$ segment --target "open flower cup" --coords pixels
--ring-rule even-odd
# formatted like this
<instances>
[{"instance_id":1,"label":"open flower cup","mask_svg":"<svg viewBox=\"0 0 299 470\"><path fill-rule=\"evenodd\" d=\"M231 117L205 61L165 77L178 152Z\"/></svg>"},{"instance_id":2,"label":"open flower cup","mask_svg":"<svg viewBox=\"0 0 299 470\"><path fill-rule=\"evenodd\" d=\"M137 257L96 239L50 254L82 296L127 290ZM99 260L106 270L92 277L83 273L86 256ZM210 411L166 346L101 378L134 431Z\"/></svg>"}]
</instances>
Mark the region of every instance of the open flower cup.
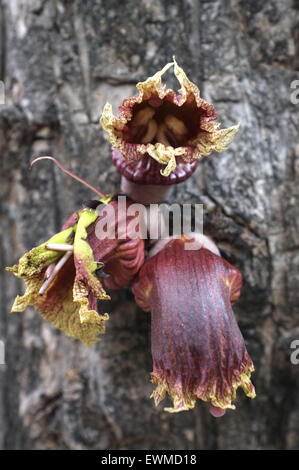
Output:
<instances>
[{"instance_id":1,"label":"open flower cup","mask_svg":"<svg viewBox=\"0 0 299 470\"><path fill-rule=\"evenodd\" d=\"M220 122L214 122L217 118L217 114L213 105L201 98L198 87L190 81L181 67L175 61L162 67L164 68L145 81L136 85L140 95L125 99L119 108L119 118L113 115L112 108L109 102L105 105L101 119L101 125L107 131L109 140L112 145L112 160L124 177L132 182L144 185L169 185L183 181L195 171L198 162L202 157L210 155L212 151L221 152L225 150L232 140L240 125L233 126L227 129L220 129ZM166 87L162 82L162 75L173 66L174 73L181 86L178 93Z\"/></svg>"}]
</instances>

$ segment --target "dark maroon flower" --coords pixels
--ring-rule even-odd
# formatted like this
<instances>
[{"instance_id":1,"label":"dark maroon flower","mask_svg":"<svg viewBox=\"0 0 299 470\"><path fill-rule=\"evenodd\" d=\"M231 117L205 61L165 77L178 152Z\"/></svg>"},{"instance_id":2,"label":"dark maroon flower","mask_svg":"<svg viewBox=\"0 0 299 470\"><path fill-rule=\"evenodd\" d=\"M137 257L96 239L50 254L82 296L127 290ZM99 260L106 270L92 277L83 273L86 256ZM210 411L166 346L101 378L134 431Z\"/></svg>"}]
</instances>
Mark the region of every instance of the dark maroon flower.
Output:
<instances>
[{"instance_id":1,"label":"dark maroon flower","mask_svg":"<svg viewBox=\"0 0 299 470\"><path fill-rule=\"evenodd\" d=\"M105 106L101 119L102 126L107 131L109 140L113 147L112 158L114 163L120 172L129 180L139 184L162 185L168 185L183 181L191 175L196 168L198 160L205 156L210 155L212 151L221 152L229 145L238 129L239 124L226 129L220 129L220 123L216 122L217 116L214 106L201 98L198 88L187 77L185 73L174 60L153 76L136 85L140 95L131 98L125 99L119 109L119 119L112 114L112 107L108 102ZM162 84L162 75L173 65L174 73L181 86L177 94Z\"/></svg>"},{"instance_id":2,"label":"dark maroon flower","mask_svg":"<svg viewBox=\"0 0 299 470\"><path fill-rule=\"evenodd\" d=\"M173 408L166 408L167 411L176 412L193 408L197 398L211 403L211 413L215 416L220 416L226 408L235 408L232 402L236 397L236 390L240 385L249 398L255 398L255 391L250 379L251 372L255 369L247 352L243 338L230 305L236 301L240 294L242 279L240 272L219 256L216 247L211 246L211 242L198 244L197 249L188 250L188 244L192 238L183 236L178 239L172 239L159 251L146 261L133 284L133 290L136 301L143 310L152 312L152 349L153 363L152 382L157 385L152 395L157 406L168 392L173 401Z\"/></svg>"},{"instance_id":3,"label":"dark maroon flower","mask_svg":"<svg viewBox=\"0 0 299 470\"><path fill-rule=\"evenodd\" d=\"M97 336L105 332L105 323L109 317L107 313L101 314L98 310L98 300L104 301L110 300L110 296L105 292L105 288L117 289L129 285L144 262L144 240L137 236L132 237L129 226L136 216L128 215L127 211L132 202L128 200L120 210L118 202L94 189L102 198L97 204L88 202L84 208L77 211L68 219L61 231L39 246L34 248L21 257L17 265L7 269L12 272L15 276L24 280L26 284L25 294L16 298L12 308L12 312L22 312L29 305L33 305L41 316L63 331L68 335L78 339L88 346L99 340ZM106 218L109 227L114 230L114 238L100 237L96 227L105 216L105 210L116 217L111 220ZM70 174L58 161L54 160L63 170ZM103 205L104 210L98 211L98 203Z\"/></svg>"}]
</instances>

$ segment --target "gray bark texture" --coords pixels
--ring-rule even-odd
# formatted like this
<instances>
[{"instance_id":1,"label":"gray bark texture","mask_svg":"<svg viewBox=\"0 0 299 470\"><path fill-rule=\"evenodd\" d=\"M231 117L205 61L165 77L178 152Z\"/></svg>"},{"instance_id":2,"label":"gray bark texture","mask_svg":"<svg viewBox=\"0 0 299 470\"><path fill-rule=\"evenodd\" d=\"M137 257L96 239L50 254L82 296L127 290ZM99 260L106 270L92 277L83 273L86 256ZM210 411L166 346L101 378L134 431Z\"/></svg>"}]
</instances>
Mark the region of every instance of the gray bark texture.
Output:
<instances>
[{"instance_id":1,"label":"gray bark texture","mask_svg":"<svg viewBox=\"0 0 299 470\"><path fill-rule=\"evenodd\" d=\"M88 348L53 328L30 308L24 313L8 315L14 297L24 289L23 283L1 269L1 300L0 339L5 342L6 365L0 367L0 449L299 449L299 367L290 363L291 342L299 337L299 239L298 228L299 212L298 175L299 171L298 106L291 102L291 83L298 78L298 1L262 0L251 1L239 0L126 0L1 0L0 5L0 79L5 82L6 102L0 109L1 182L1 221L0 248L1 266L11 266L24 253L56 233L71 213L93 196L89 190L63 174L49 162L42 162L30 172L29 163L35 156L46 154L55 156L67 167L107 193L118 191L120 177L110 160L110 147L99 124L99 118L105 101L112 102L115 112L122 99L136 94L135 83L152 75L175 56L191 80L199 86L203 98L214 104L224 128L240 121L241 129L227 151L203 160L189 181L174 187L167 199L172 202L204 203L204 232L216 241L224 257L242 271L244 282L241 298L234 309L256 368L252 378L258 395L253 401L238 392L237 409L216 420L209 413L207 404L200 402L193 411L171 415L163 411L163 403L156 409L151 398L150 315L137 308L129 289L113 293L107 332L100 343Z\"/></svg>"}]
</instances>

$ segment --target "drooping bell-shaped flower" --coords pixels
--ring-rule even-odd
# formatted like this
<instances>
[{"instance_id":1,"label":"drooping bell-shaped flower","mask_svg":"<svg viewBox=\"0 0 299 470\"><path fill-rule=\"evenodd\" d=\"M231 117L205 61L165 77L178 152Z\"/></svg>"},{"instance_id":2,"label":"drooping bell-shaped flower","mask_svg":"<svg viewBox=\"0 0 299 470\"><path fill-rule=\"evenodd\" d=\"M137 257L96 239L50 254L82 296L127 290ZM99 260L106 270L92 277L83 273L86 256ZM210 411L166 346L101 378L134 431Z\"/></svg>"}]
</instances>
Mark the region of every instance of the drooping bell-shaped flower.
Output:
<instances>
[{"instance_id":1,"label":"drooping bell-shaped flower","mask_svg":"<svg viewBox=\"0 0 299 470\"><path fill-rule=\"evenodd\" d=\"M119 109L119 118L113 116L111 104L107 103L104 108L101 120L102 127L107 131L109 140L112 145L112 158L114 163L123 176L134 183L146 185L168 185L183 181L191 175L196 168L198 160L205 156L210 155L212 151L221 152L229 145L238 129L239 124L226 129L220 129L220 123L216 122L217 116L214 106L201 98L197 86L190 81L183 70L174 60L153 76L136 85L140 95L132 98L125 99ZM181 86L177 94L162 83L162 75L173 65L174 73Z\"/></svg>"},{"instance_id":2,"label":"drooping bell-shaped flower","mask_svg":"<svg viewBox=\"0 0 299 470\"><path fill-rule=\"evenodd\" d=\"M251 398L255 398L255 391L249 377L254 369L232 309L232 305L239 297L242 280L240 272L220 257L216 246L202 236L202 241L197 245L197 249L188 249L188 243L198 243L191 238L182 236L181 238L168 241L166 245L146 261L133 284L133 290L136 301L143 310L151 312L151 335L153 363L152 382L157 385L152 395L157 406L168 392L173 401L173 407L165 409L173 413L193 408L197 399L211 403L211 413L215 416L221 416L226 408L236 408L233 404L238 387L242 387L247 396Z\"/></svg>"}]
</instances>

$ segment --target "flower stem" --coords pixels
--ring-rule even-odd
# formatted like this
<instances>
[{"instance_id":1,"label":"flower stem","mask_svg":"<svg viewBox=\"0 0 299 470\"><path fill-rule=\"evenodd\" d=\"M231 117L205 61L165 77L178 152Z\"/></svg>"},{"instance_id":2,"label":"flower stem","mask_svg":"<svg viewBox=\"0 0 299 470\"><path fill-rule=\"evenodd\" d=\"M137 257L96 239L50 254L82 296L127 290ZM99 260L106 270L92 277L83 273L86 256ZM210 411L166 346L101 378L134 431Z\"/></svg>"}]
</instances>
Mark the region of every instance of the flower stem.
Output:
<instances>
[{"instance_id":1,"label":"flower stem","mask_svg":"<svg viewBox=\"0 0 299 470\"><path fill-rule=\"evenodd\" d=\"M126 194L130 198L134 201L141 204L146 204L157 203L164 199L171 188L171 185L145 185L136 183L129 180L124 176L122 176L121 181L121 188L122 192Z\"/></svg>"},{"instance_id":2,"label":"flower stem","mask_svg":"<svg viewBox=\"0 0 299 470\"><path fill-rule=\"evenodd\" d=\"M73 178L89 188L94 192L97 194L102 198L106 200L108 196L83 179L64 167L58 160L53 157L49 156L42 156L35 159L31 162L31 167L36 163L39 161L44 160L50 160L54 162L61 170Z\"/></svg>"},{"instance_id":3,"label":"flower stem","mask_svg":"<svg viewBox=\"0 0 299 470\"><path fill-rule=\"evenodd\" d=\"M48 250L59 251L68 251L73 252L73 245L65 244L58 244L50 243L46 245L46 247Z\"/></svg>"},{"instance_id":4,"label":"flower stem","mask_svg":"<svg viewBox=\"0 0 299 470\"><path fill-rule=\"evenodd\" d=\"M62 268L68 260L73 253L69 251L67 252L66 252L64 256L59 260L54 269L49 277L44 283L39 291L39 294L42 295L47 289L51 283L54 278L57 274Z\"/></svg>"}]
</instances>

